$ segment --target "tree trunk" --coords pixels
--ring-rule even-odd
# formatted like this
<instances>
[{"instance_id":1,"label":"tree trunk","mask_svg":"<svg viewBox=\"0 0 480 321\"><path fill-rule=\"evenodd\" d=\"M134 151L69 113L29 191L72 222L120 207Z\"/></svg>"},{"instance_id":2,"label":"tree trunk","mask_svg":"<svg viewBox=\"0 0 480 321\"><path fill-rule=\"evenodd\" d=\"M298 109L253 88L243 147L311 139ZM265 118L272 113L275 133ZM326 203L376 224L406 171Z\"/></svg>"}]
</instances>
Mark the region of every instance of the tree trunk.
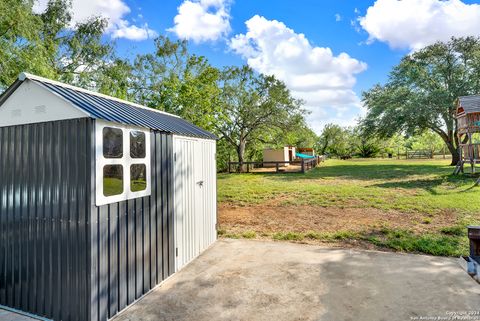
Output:
<instances>
[{"instance_id":1,"label":"tree trunk","mask_svg":"<svg viewBox=\"0 0 480 321\"><path fill-rule=\"evenodd\" d=\"M452 159L450 166L456 166L459 161L460 161L460 157L458 151L458 150L453 143L454 142L446 142L446 144L450 153L451 153Z\"/></svg>"},{"instance_id":2,"label":"tree trunk","mask_svg":"<svg viewBox=\"0 0 480 321\"><path fill-rule=\"evenodd\" d=\"M245 156L246 142L245 140L241 139L239 144L237 147L237 153L239 165L239 172L243 173L244 171L244 164L243 164L245 160L244 159Z\"/></svg>"},{"instance_id":3,"label":"tree trunk","mask_svg":"<svg viewBox=\"0 0 480 321\"><path fill-rule=\"evenodd\" d=\"M460 161L460 158L457 147L459 145L458 139L455 131L449 131L447 135L443 130L436 128L431 128L437 133L437 135L438 133L445 143L448 149L451 154L452 158L450 166L456 166L459 161Z\"/></svg>"}]
</instances>

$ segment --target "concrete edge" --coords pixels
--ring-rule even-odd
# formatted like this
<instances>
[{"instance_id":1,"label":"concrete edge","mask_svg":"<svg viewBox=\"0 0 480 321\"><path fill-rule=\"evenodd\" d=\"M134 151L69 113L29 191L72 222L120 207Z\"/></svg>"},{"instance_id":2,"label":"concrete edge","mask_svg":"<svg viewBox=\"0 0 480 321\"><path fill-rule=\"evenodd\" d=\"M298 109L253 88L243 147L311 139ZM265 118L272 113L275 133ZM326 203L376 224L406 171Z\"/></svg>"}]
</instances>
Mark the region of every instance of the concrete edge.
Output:
<instances>
[{"instance_id":1,"label":"concrete edge","mask_svg":"<svg viewBox=\"0 0 480 321\"><path fill-rule=\"evenodd\" d=\"M43 321L51 321L53 320L42 317L26 312L9 307L1 305L0 304L0 309L13 313L27 317L31 318L32 319Z\"/></svg>"}]
</instances>

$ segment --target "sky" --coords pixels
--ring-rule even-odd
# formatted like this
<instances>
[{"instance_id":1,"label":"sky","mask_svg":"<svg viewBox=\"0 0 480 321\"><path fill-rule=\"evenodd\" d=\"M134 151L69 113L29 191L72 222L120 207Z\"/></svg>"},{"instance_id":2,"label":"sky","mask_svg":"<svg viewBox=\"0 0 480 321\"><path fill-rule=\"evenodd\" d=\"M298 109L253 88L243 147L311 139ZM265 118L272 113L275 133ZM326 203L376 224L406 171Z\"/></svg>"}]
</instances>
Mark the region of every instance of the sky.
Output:
<instances>
[{"instance_id":1,"label":"sky","mask_svg":"<svg viewBox=\"0 0 480 321\"><path fill-rule=\"evenodd\" d=\"M366 111L361 101L362 92L376 84L385 82L392 67L399 63L402 57L436 41L446 41L453 36L480 36L480 5L478 1L438 0L231 0L72 0L74 22L83 20L93 15L100 15L108 19L109 25L105 35L106 41L114 41L120 55L132 59L136 54L152 51L154 38L159 35L166 35L174 39L188 39L191 53L207 57L211 64L218 67L247 64L258 72L274 75L285 83L295 97L303 100L308 111L307 122L318 134L326 123L334 123L344 126L353 126ZM45 7L47 0L37 0L35 10L40 13Z\"/></svg>"}]
</instances>

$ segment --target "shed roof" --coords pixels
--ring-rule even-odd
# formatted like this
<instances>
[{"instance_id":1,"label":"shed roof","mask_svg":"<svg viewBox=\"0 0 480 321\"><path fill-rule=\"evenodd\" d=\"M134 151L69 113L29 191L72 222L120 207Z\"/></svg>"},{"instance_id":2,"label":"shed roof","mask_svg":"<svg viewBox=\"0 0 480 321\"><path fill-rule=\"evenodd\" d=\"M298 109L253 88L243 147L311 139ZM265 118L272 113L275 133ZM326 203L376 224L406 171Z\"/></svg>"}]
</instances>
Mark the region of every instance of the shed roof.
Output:
<instances>
[{"instance_id":1,"label":"shed roof","mask_svg":"<svg viewBox=\"0 0 480 321\"><path fill-rule=\"evenodd\" d=\"M215 135L175 115L171 114L113 97L94 92L55 81L26 73L21 73L17 82L8 89L0 97L0 105L18 88L20 84L26 80L30 80L40 85L52 93L64 99L82 110L92 118L124 124L140 126L164 132L185 136L210 139L218 139Z\"/></svg>"},{"instance_id":2,"label":"shed roof","mask_svg":"<svg viewBox=\"0 0 480 321\"><path fill-rule=\"evenodd\" d=\"M470 96L463 96L459 97L459 106L457 107L462 107L464 111L466 114L473 113L480 113L480 95L472 95Z\"/></svg>"}]
</instances>

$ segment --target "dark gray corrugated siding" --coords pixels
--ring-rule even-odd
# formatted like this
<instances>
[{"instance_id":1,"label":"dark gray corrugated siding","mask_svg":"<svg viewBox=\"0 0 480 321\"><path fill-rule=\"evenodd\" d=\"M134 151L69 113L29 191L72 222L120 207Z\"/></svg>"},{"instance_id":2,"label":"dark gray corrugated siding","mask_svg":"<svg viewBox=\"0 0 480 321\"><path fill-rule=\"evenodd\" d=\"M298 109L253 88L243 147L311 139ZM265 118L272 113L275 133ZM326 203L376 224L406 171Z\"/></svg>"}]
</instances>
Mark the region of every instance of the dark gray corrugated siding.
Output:
<instances>
[{"instance_id":1,"label":"dark gray corrugated siding","mask_svg":"<svg viewBox=\"0 0 480 321\"><path fill-rule=\"evenodd\" d=\"M85 192L90 190L90 163L91 153L90 134L93 122L87 119L76 119L67 121L55 122L0 128L0 304L58 320L86 320L88 315L87 303L88 271L88 234L87 227L91 205L90 194Z\"/></svg>"},{"instance_id":2,"label":"dark gray corrugated siding","mask_svg":"<svg viewBox=\"0 0 480 321\"><path fill-rule=\"evenodd\" d=\"M175 256L173 236L172 135L156 132L152 133L152 192L151 196L98 207L94 205L94 137L94 121L90 119L73 120L0 128L0 304L56 320L103 321L113 316L174 272L174 262Z\"/></svg>"},{"instance_id":3,"label":"dark gray corrugated siding","mask_svg":"<svg viewBox=\"0 0 480 321\"><path fill-rule=\"evenodd\" d=\"M91 263L91 321L104 321L113 316L147 292L174 272L174 263L175 255L173 233L173 187L172 183L173 149L172 135L152 131L151 137L152 173L152 192L150 196L92 208ZM91 179L94 180L94 172Z\"/></svg>"}]
</instances>

